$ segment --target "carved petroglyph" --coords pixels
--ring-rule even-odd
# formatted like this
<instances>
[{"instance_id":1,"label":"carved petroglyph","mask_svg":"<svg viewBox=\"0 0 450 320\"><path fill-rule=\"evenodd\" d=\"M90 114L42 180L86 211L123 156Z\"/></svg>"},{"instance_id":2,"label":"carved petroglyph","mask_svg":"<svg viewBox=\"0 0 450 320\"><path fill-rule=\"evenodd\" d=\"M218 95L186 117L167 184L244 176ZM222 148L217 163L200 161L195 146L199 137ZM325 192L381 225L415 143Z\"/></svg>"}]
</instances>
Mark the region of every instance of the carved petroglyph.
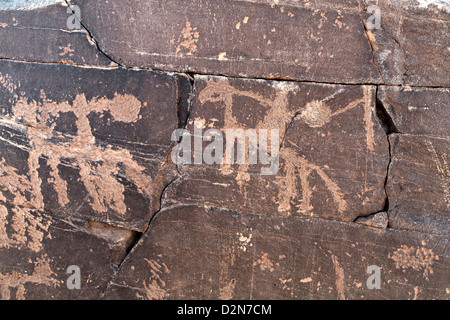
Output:
<instances>
[{"instance_id":1,"label":"carved petroglyph","mask_svg":"<svg viewBox=\"0 0 450 320\"><path fill-rule=\"evenodd\" d=\"M223 104L223 130L230 129L246 129L248 125L239 121L232 111L236 112L237 106L233 101L237 97L244 97L252 99L264 109L265 114L253 125L251 129L277 129L280 133L279 139L280 143L284 140L289 124L295 119L302 121L312 128L321 127L328 123L335 117L354 108L363 108L363 117L366 134L366 143L367 153L374 152L375 141L374 137L373 108L373 94L371 86L363 86L363 96L336 110L327 105L328 101L343 93L344 89L340 88L330 95L320 100L313 100L298 108L289 108L289 95L298 93L299 87L287 82L277 82L272 86L276 90L273 99L251 91L241 90L233 86L227 81L221 78L217 80L207 79L205 88L200 91L198 96L200 103L210 102ZM332 197L339 213L345 212L347 205L345 198L338 185L327 173L327 168L322 168L308 160L289 147L283 146L279 152L281 169L284 169L284 174L278 174L275 178L279 187L278 204L278 212L290 215L292 199L300 197L300 203L297 207L297 211L304 215L312 215L313 211L311 200L314 190L309 181L312 174L316 173L325 184ZM240 179L237 183L240 187L241 192L245 192L245 184ZM245 164L239 166L238 170L244 172L248 170L249 166ZM226 173L231 166L225 163L220 169ZM299 184L301 188L300 195L298 188Z\"/></svg>"},{"instance_id":2,"label":"carved petroglyph","mask_svg":"<svg viewBox=\"0 0 450 320\"><path fill-rule=\"evenodd\" d=\"M31 274L24 273L20 273L14 270L12 272L5 274L0 273L0 294L2 300L9 300L11 299L24 300L26 291L25 284L32 283L55 287L60 285L60 282L53 277L54 273L50 266L50 262L47 256L44 254L36 259L33 270ZM15 290L15 297L11 296Z\"/></svg>"},{"instance_id":3,"label":"carved petroglyph","mask_svg":"<svg viewBox=\"0 0 450 320\"><path fill-rule=\"evenodd\" d=\"M338 299L341 300L346 300L345 293L345 275L343 267L340 264L337 256L333 254L332 253L331 257L336 276L336 287L338 294Z\"/></svg>"},{"instance_id":4,"label":"carved petroglyph","mask_svg":"<svg viewBox=\"0 0 450 320\"><path fill-rule=\"evenodd\" d=\"M310 184L308 179L311 175L314 172L318 174L325 184L333 199L337 207L338 212L342 213L346 210L347 206L344 196L339 187L325 172L322 168L309 162L301 156L299 156L291 149L286 148L286 149L281 150L281 156L285 161L285 176L278 180L279 186L279 204L278 211L281 212L291 213L291 201L298 196L297 189L298 178L300 180L301 192L301 196L300 203L297 207L297 212L303 215L313 215L313 208L311 204L311 200L313 195L313 189Z\"/></svg>"},{"instance_id":5,"label":"carved petroglyph","mask_svg":"<svg viewBox=\"0 0 450 320\"><path fill-rule=\"evenodd\" d=\"M183 50L184 51L186 51L186 55L191 55L196 52L197 48L197 44L199 37L199 32L198 32L196 27L192 27L190 22L188 21L187 20L186 25L183 29L182 28L181 35L178 39L178 45L176 48L176 53L178 53Z\"/></svg>"},{"instance_id":6,"label":"carved petroglyph","mask_svg":"<svg viewBox=\"0 0 450 320\"><path fill-rule=\"evenodd\" d=\"M150 260L145 258L145 261L149 264L150 268L150 279L144 280L143 285L144 289L143 292L145 295L143 295L139 292L136 294L137 298L149 300L160 300L164 298L167 294L164 288L166 284L164 280L160 277L164 273L170 273L170 271L164 263L159 263L155 260Z\"/></svg>"},{"instance_id":7,"label":"carved petroglyph","mask_svg":"<svg viewBox=\"0 0 450 320\"><path fill-rule=\"evenodd\" d=\"M447 160L447 154L442 154L440 158L433 145L430 141L426 140L427 149L431 154L440 178L443 191L444 195L444 199L446 203L448 208L450 208L450 171Z\"/></svg>"},{"instance_id":8,"label":"carved petroglyph","mask_svg":"<svg viewBox=\"0 0 450 320\"><path fill-rule=\"evenodd\" d=\"M129 150L120 147L100 146L96 143L88 117L89 114L102 114L109 113L114 121L129 123L138 121L140 117L141 102L132 95L116 93L112 99L102 97L87 100L84 94L77 94L72 103L47 100L45 92L41 91L41 101L28 100L22 92L17 101L12 107L12 113L14 120L25 124L30 147L28 161L28 174L19 174L15 168L8 166L3 158L0 159L0 175L2 179L0 191L12 193L14 203L39 209L45 208L41 188L43 182L38 171L40 167L39 159L45 159L50 169L50 177L47 181L53 185L60 206L65 207L69 202L67 181L62 178L60 174L61 160L66 159L72 160L72 165L79 169L80 178L89 195L89 203L94 211L101 213L111 209L120 214L126 213L127 208L124 201L124 185L119 182L116 176L120 173L136 185L138 192L145 195L153 195L152 183L143 172L145 168L137 163L133 158ZM66 113L75 114L77 131L75 135L63 134L54 131L56 124L55 119ZM7 88L15 88L10 81L5 80L0 83ZM52 138L65 138L57 142L53 142ZM0 199L4 199L5 195L0 192Z\"/></svg>"},{"instance_id":9,"label":"carved petroglyph","mask_svg":"<svg viewBox=\"0 0 450 320\"><path fill-rule=\"evenodd\" d=\"M43 251L43 239L51 239L49 228L52 222L38 215L32 215L24 208L17 206L12 207L9 211L6 207L0 204L0 249L25 249L39 256L27 259L34 269L31 273L13 270L10 272L4 273L0 272L0 297L2 300L17 299L25 299L24 294L26 293L25 284L30 283L34 283L49 286L55 286L60 284L53 276L54 274L50 266L50 260ZM15 291L15 296L12 295Z\"/></svg>"},{"instance_id":10,"label":"carved petroglyph","mask_svg":"<svg viewBox=\"0 0 450 320\"><path fill-rule=\"evenodd\" d=\"M432 249L429 249L425 247L417 247L411 246L403 245L391 254L389 254L389 258L394 261L397 269L406 269L411 268L416 271L423 270L423 277L428 280L430 275L434 273L432 266L434 262L439 260L439 256L434 253Z\"/></svg>"},{"instance_id":11,"label":"carved petroglyph","mask_svg":"<svg viewBox=\"0 0 450 320\"><path fill-rule=\"evenodd\" d=\"M34 252L39 252L42 248L42 241L46 233L49 238L48 229L50 225L50 221L44 221L42 218L28 214L26 210L17 206L12 209L10 214L8 214L8 210L4 206L0 205L0 248L20 248L25 247ZM9 237L6 229L11 230L11 234Z\"/></svg>"}]
</instances>

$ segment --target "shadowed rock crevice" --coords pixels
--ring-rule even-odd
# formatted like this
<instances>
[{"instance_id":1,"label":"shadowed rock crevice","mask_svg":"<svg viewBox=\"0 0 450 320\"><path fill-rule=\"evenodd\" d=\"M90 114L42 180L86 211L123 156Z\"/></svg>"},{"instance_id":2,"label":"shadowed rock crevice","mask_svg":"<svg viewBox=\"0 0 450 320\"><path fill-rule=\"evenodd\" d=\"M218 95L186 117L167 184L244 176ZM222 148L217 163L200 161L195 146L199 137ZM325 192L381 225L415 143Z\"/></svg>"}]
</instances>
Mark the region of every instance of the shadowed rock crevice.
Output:
<instances>
[{"instance_id":1,"label":"shadowed rock crevice","mask_svg":"<svg viewBox=\"0 0 450 320\"><path fill-rule=\"evenodd\" d=\"M376 113L387 135L389 135L395 133L400 133L395 124L391 116L386 109L382 101L378 95L378 88L377 88L376 109Z\"/></svg>"},{"instance_id":2,"label":"shadowed rock crevice","mask_svg":"<svg viewBox=\"0 0 450 320\"><path fill-rule=\"evenodd\" d=\"M129 252L135 243L140 237L142 233L135 231L126 229L112 226L107 224L91 221L87 221L85 224L85 231L106 240L110 243L110 246L113 250L113 254L111 263L114 267L118 268L125 257Z\"/></svg>"},{"instance_id":3,"label":"shadowed rock crevice","mask_svg":"<svg viewBox=\"0 0 450 320\"><path fill-rule=\"evenodd\" d=\"M389 135L393 133L398 133L398 130L395 125L391 117L385 108L382 102L378 96L378 88L377 86L376 97L376 104L375 108L377 117L381 125L386 133L386 137L388 145L388 151L389 159L386 170L386 176L384 182L383 188L386 196L383 209L377 212L364 216L357 217L353 222L365 224L370 226L375 225L375 227L380 227L384 228L388 227L388 217L387 213L389 210L389 198L387 190L387 185L389 177L389 170L392 162L391 145Z\"/></svg>"}]
</instances>

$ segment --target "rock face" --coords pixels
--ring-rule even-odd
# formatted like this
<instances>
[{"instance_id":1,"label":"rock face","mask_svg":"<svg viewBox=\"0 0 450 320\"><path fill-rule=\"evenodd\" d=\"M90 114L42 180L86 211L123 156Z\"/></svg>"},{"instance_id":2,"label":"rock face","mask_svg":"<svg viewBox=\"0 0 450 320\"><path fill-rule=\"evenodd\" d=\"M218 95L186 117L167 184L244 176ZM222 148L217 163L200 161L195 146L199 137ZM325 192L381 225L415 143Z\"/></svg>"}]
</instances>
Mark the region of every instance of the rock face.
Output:
<instances>
[{"instance_id":1,"label":"rock face","mask_svg":"<svg viewBox=\"0 0 450 320\"><path fill-rule=\"evenodd\" d=\"M148 71L142 71L86 69L55 65L48 66L26 63L0 62L0 72L2 81L1 114L4 118L0 120L2 158L1 162L2 192L1 200L23 206L34 208L55 214L103 222L135 230L145 230L152 214L158 210L160 194L165 185L175 176L175 166L166 160L172 144L170 139L172 131L178 128L179 122L178 112L187 107L190 85L188 77ZM41 79L44 73L49 77Z\"/></svg>"},{"instance_id":2,"label":"rock face","mask_svg":"<svg viewBox=\"0 0 450 320\"><path fill-rule=\"evenodd\" d=\"M181 175L166 190L163 201L190 204L202 204L248 212L278 216L310 216L343 221L353 221L357 216L369 214L383 209L385 200L384 184L389 157L386 135L376 115L375 86L336 85L249 80L203 76L195 77L193 99L187 131L194 132L196 123L203 123L205 128L234 129L257 129L277 130L280 149L278 170L271 176L262 175L258 165L227 165L215 166L194 164L184 168ZM366 174L369 169L371 174Z\"/></svg>"},{"instance_id":3,"label":"rock face","mask_svg":"<svg viewBox=\"0 0 450 320\"><path fill-rule=\"evenodd\" d=\"M36 210L14 205L2 203L0 207L0 259L1 263L0 282L0 292L3 299L80 299L80 294L83 299L95 299L104 291L107 283L126 253L126 249L133 240L135 235L131 231L100 224L92 223L76 219L68 220ZM82 279L82 283L79 290L69 290L67 286L67 280L71 273L70 266L76 266L87 276ZM103 232L104 229L114 230L111 232Z\"/></svg>"},{"instance_id":4,"label":"rock face","mask_svg":"<svg viewBox=\"0 0 450 320\"><path fill-rule=\"evenodd\" d=\"M390 202L390 223L393 228L443 234L448 235L450 228L450 171L448 162L449 142L450 134L448 128L450 121L450 116L448 105L450 98L450 89L435 89L423 88L417 89L393 87L381 87L379 97L385 106L396 132L390 136L392 160L389 171L387 190Z\"/></svg>"},{"instance_id":5,"label":"rock face","mask_svg":"<svg viewBox=\"0 0 450 320\"><path fill-rule=\"evenodd\" d=\"M206 299L380 299L385 294L397 293L397 297L414 298L445 297L441 282L448 271L448 254L445 249L449 237L386 229L381 231L356 224L310 218L284 218L264 216L213 208L208 209L195 206L184 206L161 211L154 220L151 228L122 266L121 271L112 281L104 297L108 299L132 299L136 298L159 299L169 298L176 299L185 298L188 291L190 297ZM367 288L367 267L375 265L384 270L380 290Z\"/></svg>"},{"instance_id":6,"label":"rock face","mask_svg":"<svg viewBox=\"0 0 450 320\"><path fill-rule=\"evenodd\" d=\"M450 299L449 254L450 185L449 152L450 51L445 36L448 32L450 8L439 1L292 0L94 1L10 1L0 2L0 299Z\"/></svg>"},{"instance_id":7,"label":"rock face","mask_svg":"<svg viewBox=\"0 0 450 320\"><path fill-rule=\"evenodd\" d=\"M76 29L71 30L67 28L67 21L69 17L67 13L67 7L60 5L65 1L52 1L60 3L48 6L37 7L30 11L33 6L31 3L38 3L38 1L23 1L17 7L23 10L1 10L3 5L0 3L0 57L17 60L43 62L56 62L68 64L105 66L116 65L104 55L97 50L95 42L84 28ZM18 1L9 1L14 8L13 3ZM50 4L49 0L46 4Z\"/></svg>"}]
</instances>

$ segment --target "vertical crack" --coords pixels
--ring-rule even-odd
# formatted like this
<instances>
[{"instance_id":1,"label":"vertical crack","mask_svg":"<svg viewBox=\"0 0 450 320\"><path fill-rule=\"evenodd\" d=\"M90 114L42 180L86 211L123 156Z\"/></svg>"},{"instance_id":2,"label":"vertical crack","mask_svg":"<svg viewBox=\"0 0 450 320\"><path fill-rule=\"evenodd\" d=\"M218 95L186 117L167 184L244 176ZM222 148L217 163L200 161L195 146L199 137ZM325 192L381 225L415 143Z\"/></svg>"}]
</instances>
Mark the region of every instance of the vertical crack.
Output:
<instances>
[{"instance_id":1,"label":"vertical crack","mask_svg":"<svg viewBox=\"0 0 450 320\"><path fill-rule=\"evenodd\" d=\"M389 159L386 171L386 175L383 187L384 188L385 196L385 202L383 210L384 212L388 212L390 208L389 203L389 196L387 190L387 185L389 177L391 163L392 163L391 143L388 135L387 134L388 150Z\"/></svg>"},{"instance_id":2,"label":"vertical crack","mask_svg":"<svg viewBox=\"0 0 450 320\"><path fill-rule=\"evenodd\" d=\"M376 102L375 107L376 115L382 127L385 132L388 146L388 163L386 169L386 173L383 185L383 189L385 194L385 198L384 202L383 209L365 216L358 216L353 222L361 223L364 224L379 228L383 228L389 227L389 219L388 212L390 208L389 195L387 191L387 187L390 171L392 160L392 150L390 138L390 135L396 133L400 133L397 128L391 116L387 110L379 96L379 87L377 84L376 89Z\"/></svg>"},{"instance_id":3,"label":"vertical crack","mask_svg":"<svg viewBox=\"0 0 450 320\"><path fill-rule=\"evenodd\" d=\"M388 164L386 170L386 175L384 183L385 201L383 211L388 212L390 207L389 206L389 196L387 191L387 187L392 159L392 153L391 142L389 136L394 133L399 133L399 132L391 116L385 107L382 101L379 97L379 86L377 86L376 93L376 114L382 126L385 131L388 145L388 153L389 159Z\"/></svg>"},{"instance_id":4,"label":"vertical crack","mask_svg":"<svg viewBox=\"0 0 450 320\"><path fill-rule=\"evenodd\" d=\"M178 119L177 128L185 128L188 122L190 114L192 96L194 87L193 83L195 78L190 74L185 74L186 77L181 76L177 76L176 82L177 90L177 115ZM162 209L163 197L167 189L179 176L180 172L177 165L175 165L176 171L178 174L173 177L169 182L164 184L159 195L159 207L155 210L149 209L153 212L145 229L140 232L135 233L126 250L126 253L112 276L109 280L104 290L100 293L99 298L100 300L104 299L105 294L112 283L119 273L123 265L127 260L138 245L143 237L148 231L154 219ZM165 162L161 168L166 166L171 165L171 155L172 149L170 149Z\"/></svg>"}]
</instances>

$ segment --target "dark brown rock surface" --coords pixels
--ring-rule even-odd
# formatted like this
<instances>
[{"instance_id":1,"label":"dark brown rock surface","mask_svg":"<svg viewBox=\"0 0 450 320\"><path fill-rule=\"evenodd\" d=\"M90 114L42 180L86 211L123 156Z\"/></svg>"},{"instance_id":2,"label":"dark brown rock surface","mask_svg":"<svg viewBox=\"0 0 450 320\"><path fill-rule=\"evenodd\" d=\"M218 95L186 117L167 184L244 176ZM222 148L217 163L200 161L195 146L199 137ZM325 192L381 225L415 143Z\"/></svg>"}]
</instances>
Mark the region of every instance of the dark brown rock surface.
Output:
<instances>
[{"instance_id":1,"label":"dark brown rock surface","mask_svg":"<svg viewBox=\"0 0 450 320\"><path fill-rule=\"evenodd\" d=\"M115 61L127 65L171 70L230 75L236 76L274 78L343 83L376 83L433 86L450 86L449 69L450 53L445 39L449 26L449 14L447 10L438 7L427 9L417 9L417 4L412 1L376 1L380 11L380 27L376 29L367 25L372 13L367 11L372 1L277 1L235 0L231 1L211 0L196 0L187 2L179 0L164 1L164 6L157 2L140 0L104 1L75 0L70 2L79 6L83 14L83 23L96 39L101 49ZM138 7L140 10L123 12L123 7ZM116 26L112 31L110 25Z\"/></svg>"},{"instance_id":2,"label":"dark brown rock surface","mask_svg":"<svg viewBox=\"0 0 450 320\"><path fill-rule=\"evenodd\" d=\"M375 112L375 88L371 86L354 86L315 84L306 83L300 84L290 82L234 79L219 77L198 76L195 80L193 101L187 130L194 133L194 125L200 123L205 128L217 128L226 134L228 129L279 130L279 169L269 176L261 175L260 165L230 165L224 162L219 166L206 166L200 169L198 165L186 166L184 173L168 187L165 194L165 201L190 204L202 204L254 213L281 216L311 216L337 220L352 221L357 217L382 210L385 202L384 185L389 158L388 141Z\"/></svg>"},{"instance_id":3,"label":"dark brown rock surface","mask_svg":"<svg viewBox=\"0 0 450 320\"><path fill-rule=\"evenodd\" d=\"M178 114L187 104L190 83L185 76L146 71L135 71L120 69L107 70L66 66L3 62L0 63L1 94L0 99L1 111L0 128L1 136L0 175L2 182L0 189L0 200L61 215L103 222L136 230L145 230L152 214L158 210L161 190L175 175L175 167L167 158L173 143L170 139L172 131L178 127L180 121ZM41 78L45 72L48 76Z\"/></svg>"},{"instance_id":4,"label":"dark brown rock surface","mask_svg":"<svg viewBox=\"0 0 450 320\"><path fill-rule=\"evenodd\" d=\"M448 235L450 230L450 173L448 159L448 153L450 149L450 137L449 130L450 116L449 109L450 93L449 89L380 87L379 98L384 105L392 122L393 130L399 132L390 136L392 162L390 166L387 187L390 209L390 226L396 228L443 234Z\"/></svg>"},{"instance_id":5,"label":"dark brown rock surface","mask_svg":"<svg viewBox=\"0 0 450 320\"><path fill-rule=\"evenodd\" d=\"M248 77L262 77L331 82L364 82L379 83L381 79L376 67L371 61L372 57L370 45L365 33L359 9L355 1L342 1L335 7L330 7L331 1L318 1L314 2L281 1L277 3L266 1L246 1L196 0L190 1L172 0L161 3L153 1L70 1L81 8L85 26L90 31L102 50L114 60L124 65ZM125 7L138 7L140 10L123 12ZM351 42L352 46L342 45L342 41ZM115 25L113 31L106 26Z\"/></svg>"},{"instance_id":6,"label":"dark brown rock surface","mask_svg":"<svg viewBox=\"0 0 450 320\"><path fill-rule=\"evenodd\" d=\"M66 11L68 7L63 5L64 1L61 4L57 4L32 10L0 10L0 58L7 58L16 60L60 63L84 65L91 65L106 66L117 65L97 50L96 44L91 38L88 32L82 27L79 29L69 29L67 25L67 21L72 15Z\"/></svg>"},{"instance_id":7,"label":"dark brown rock surface","mask_svg":"<svg viewBox=\"0 0 450 320\"><path fill-rule=\"evenodd\" d=\"M97 299L105 289L106 285L114 273L118 262L122 260L125 253L124 247L128 246L133 236L132 232L122 229L116 230L115 236L106 237L104 232L99 231L100 227L90 225L80 220L67 220L35 210L7 204L0 203L0 296L1 300L16 299L80 299ZM70 290L67 286L67 281L70 275L67 271L68 267L76 264L80 269L80 290Z\"/></svg>"},{"instance_id":8,"label":"dark brown rock surface","mask_svg":"<svg viewBox=\"0 0 450 320\"><path fill-rule=\"evenodd\" d=\"M365 8L374 4L380 8L381 29L366 30L372 48L374 60L380 71L383 82L387 84L399 84L419 86L435 86L450 87L450 53L447 36L450 25L450 7L436 6L437 1L427 1L433 3L428 6L418 6L419 1L421 5L424 1L406 0L380 0L375 2L368 0L364 0ZM364 12L366 19L371 13Z\"/></svg>"},{"instance_id":9,"label":"dark brown rock surface","mask_svg":"<svg viewBox=\"0 0 450 320\"><path fill-rule=\"evenodd\" d=\"M163 0L0 0L0 299L415 299L449 299L450 171L449 167L450 97L450 51L448 41L450 2L446 0Z\"/></svg>"},{"instance_id":10,"label":"dark brown rock surface","mask_svg":"<svg viewBox=\"0 0 450 320\"><path fill-rule=\"evenodd\" d=\"M450 140L446 139L411 135L400 135L394 134L391 139L393 157L389 173L387 188L390 208L389 212L390 220L390 226L397 229L415 230L424 232L449 234L450 228L450 197L449 192L450 174L447 160Z\"/></svg>"},{"instance_id":11,"label":"dark brown rock surface","mask_svg":"<svg viewBox=\"0 0 450 320\"><path fill-rule=\"evenodd\" d=\"M114 278L106 291L105 299L182 299L188 297L199 299L384 299L418 299L430 297L445 298L449 287L448 237L393 230L379 230L351 223L336 222L311 218L257 216L246 213L193 206L183 206L161 211L154 220L150 229L123 264L118 276ZM376 265L382 270L381 289L368 289L368 266Z\"/></svg>"}]
</instances>

